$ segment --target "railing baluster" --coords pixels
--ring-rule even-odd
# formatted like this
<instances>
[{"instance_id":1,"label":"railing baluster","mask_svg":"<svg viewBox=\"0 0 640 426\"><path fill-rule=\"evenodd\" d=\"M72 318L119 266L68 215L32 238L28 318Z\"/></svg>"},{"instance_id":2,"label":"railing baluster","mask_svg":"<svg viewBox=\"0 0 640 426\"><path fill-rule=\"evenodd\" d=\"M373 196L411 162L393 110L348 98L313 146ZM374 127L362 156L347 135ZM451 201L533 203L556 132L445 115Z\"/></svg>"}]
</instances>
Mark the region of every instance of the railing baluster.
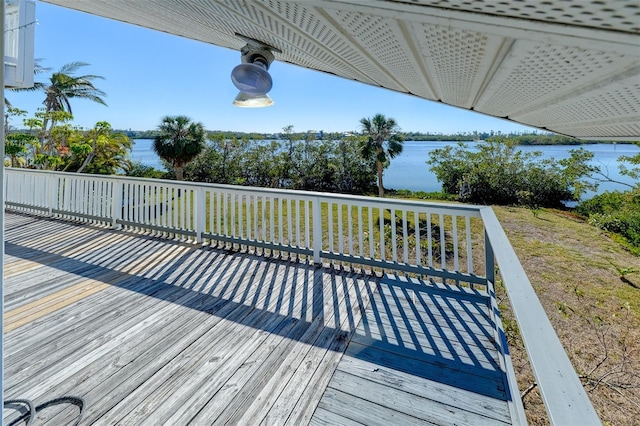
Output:
<instances>
[{"instance_id":1,"label":"railing baluster","mask_svg":"<svg viewBox=\"0 0 640 426\"><path fill-rule=\"evenodd\" d=\"M300 201L298 200L294 200L296 201L292 204L295 206L295 226L296 246L299 247L303 247L301 240L300 232L301 212Z\"/></svg>"},{"instance_id":2,"label":"railing baluster","mask_svg":"<svg viewBox=\"0 0 640 426\"><path fill-rule=\"evenodd\" d=\"M459 259L458 240L457 219L457 215L452 215L452 232L453 236L454 264L454 271L459 272Z\"/></svg>"},{"instance_id":3,"label":"railing baluster","mask_svg":"<svg viewBox=\"0 0 640 426\"><path fill-rule=\"evenodd\" d=\"M337 234L338 242L338 246L339 254L344 254L343 220L343 204L341 203L337 203L338 209L338 215L337 219L338 223L338 236Z\"/></svg>"},{"instance_id":4,"label":"railing baluster","mask_svg":"<svg viewBox=\"0 0 640 426\"><path fill-rule=\"evenodd\" d=\"M440 234L440 238L441 260L441 267L444 271L447 269L446 258L446 250L445 229L444 214L441 213L439 216Z\"/></svg>"},{"instance_id":5,"label":"railing baluster","mask_svg":"<svg viewBox=\"0 0 640 426\"><path fill-rule=\"evenodd\" d=\"M311 217L313 213L312 214L312 209L316 201L308 200L304 202L305 207L304 212L305 240L305 243L307 248L317 247L322 252L322 235L319 241L312 243L311 240L311 223L313 223L313 228L316 229L317 224L322 230L322 219L321 214L315 217ZM317 202L319 209L321 207L319 198ZM311 222L314 220L318 220L318 222ZM316 246L311 246L313 244ZM319 211L322 213L322 210Z\"/></svg>"},{"instance_id":6,"label":"railing baluster","mask_svg":"<svg viewBox=\"0 0 640 426\"><path fill-rule=\"evenodd\" d=\"M392 259L393 263L398 261L397 254L397 238L396 227L395 212L395 208L391 208L390 211L391 230L392 250Z\"/></svg>"},{"instance_id":7,"label":"railing baluster","mask_svg":"<svg viewBox=\"0 0 640 426\"><path fill-rule=\"evenodd\" d=\"M252 226L251 222L252 216L252 206L251 206L253 198L253 195L247 195L244 197L244 201L246 209L246 238L249 240L253 239L252 238Z\"/></svg>"},{"instance_id":8,"label":"railing baluster","mask_svg":"<svg viewBox=\"0 0 640 426\"><path fill-rule=\"evenodd\" d=\"M202 243L202 235L204 232L205 225L206 203L206 197L205 192L203 188L198 188L194 193L194 217L196 236L196 240L198 243Z\"/></svg>"},{"instance_id":9,"label":"railing baluster","mask_svg":"<svg viewBox=\"0 0 640 426\"><path fill-rule=\"evenodd\" d=\"M262 242L266 241L266 225L267 227L266 220L266 212L265 214L266 206L265 204L266 200L266 196L261 196L261 213L262 221L261 225L262 231Z\"/></svg>"},{"instance_id":10,"label":"railing baluster","mask_svg":"<svg viewBox=\"0 0 640 426\"><path fill-rule=\"evenodd\" d=\"M358 230L359 238L358 236L359 255L360 257L364 257L364 251L363 253L364 247L363 229L362 210L363 212L361 204L356 206L357 212Z\"/></svg>"},{"instance_id":11,"label":"railing baluster","mask_svg":"<svg viewBox=\"0 0 640 426\"><path fill-rule=\"evenodd\" d=\"M287 218L287 229L288 233L287 238L288 244L289 246L293 246L293 241L292 234L293 228L292 224L293 216L292 199L287 198L285 201L286 201Z\"/></svg>"},{"instance_id":12,"label":"railing baluster","mask_svg":"<svg viewBox=\"0 0 640 426\"><path fill-rule=\"evenodd\" d=\"M384 210L382 207L378 207L379 219L379 225L380 253L380 257L382 261L386 260L386 252L385 248L386 242L385 234L386 232L384 224Z\"/></svg>"},{"instance_id":13,"label":"railing baluster","mask_svg":"<svg viewBox=\"0 0 640 426\"><path fill-rule=\"evenodd\" d=\"M237 197L237 194L231 192L229 195L229 203L230 217L229 226L230 224L229 235L232 237L236 237L236 228L237 224L236 219ZM231 245L233 248L233 243Z\"/></svg>"},{"instance_id":14,"label":"railing baluster","mask_svg":"<svg viewBox=\"0 0 640 426\"><path fill-rule=\"evenodd\" d=\"M243 212L244 208L244 198L241 193L237 195L238 203L238 235L240 239L244 239L244 219L243 221L244 216Z\"/></svg>"},{"instance_id":15,"label":"railing baluster","mask_svg":"<svg viewBox=\"0 0 640 426\"><path fill-rule=\"evenodd\" d=\"M275 222L274 209L275 211L274 205L275 197L270 197L269 201L270 215L269 221L270 223L270 233L269 237L271 241L275 241Z\"/></svg>"},{"instance_id":16,"label":"railing baluster","mask_svg":"<svg viewBox=\"0 0 640 426\"><path fill-rule=\"evenodd\" d=\"M278 226L279 242L281 245L284 244L283 213L283 203L284 201L282 196L280 196L277 200L277 206Z\"/></svg>"},{"instance_id":17,"label":"railing baluster","mask_svg":"<svg viewBox=\"0 0 640 426\"><path fill-rule=\"evenodd\" d=\"M321 258L322 242L322 230L321 225L322 221L321 214L322 216L320 197L315 197L312 202L312 209L313 215L312 219L313 229L313 260L315 264L321 264L322 262Z\"/></svg>"},{"instance_id":18,"label":"railing baluster","mask_svg":"<svg viewBox=\"0 0 640 426\"><path fill-rule=\"evenodd\" d=\"M333 209L334 203L328 201L327 205L328 223L328 251L331 253L335 252L334 245L334 239L333 234L334 236L333 215Z\"/></svg>"},{"instance_id":19,"label":"railing baluster","mask_svg":"<svg viewBox=\"0 0 640 426\"><path fill-rule=\"evenodd\" d=\"M422 258L421 247L421 239L420 232L421 234L420 219L419 213L416 209L413 213L414 213L414 219L415 223L414 224L415 236L416 258L416 265L421 267L422 263L421 256Z\"/></svg>"},{"instance_id":20,"label":"railing baluster","mask_svg":"<svg viewBox=\"0 0 640 426\"><path fill-rule=\"evenodd\" d=\"M260 199L258 195L254 195L253 198L254 223L254 232L253 239L257 241L259 238L259 230L258 217L258 213L259 201Z\"/></svg>"},{"instance_id":21,"label":"railing baluster","mask_svg":"<svg viewBox=\"0 0 640 426\"><path fill-rule=\"evenodd\" d=\"M431 212L427 211L427 235L428 257L428 264L430 268L433 268L433 248L432 229Z\"/></svg>"},{"instance_id":22,"label":"railing baluster","mask_svg":"<svg viewBox=\"0 0 640 426\"><path fill-rule=\"evenodd\" d=\"M470 216L465 216L466 237L467 253L467 274L474 274L473 259L472 246L471 231Z\"/></svg>"},{"instance_id":23,"label":"railing baluster","mask_svg":"<svg viewBox=\"0 0 640 426\"><path fill-rule=\"evenodd\" d=\"M112 205L112 228L116 229L120 226L117 223L119 219L122 219L122 209L124 184L116 180L117 181L113 181L112 188L112 198L113 196Z\"/></svg>"},{"instance_id":24,"label":"railing baluster","mask_svg":"<svg viewBox=\"0 0 640 426\"><path fill-rule=\"evenodd\" d=\"M347 210L347 214L348 236L348 253L349 255L353 255L353 226L352 213L353 205L349 203L346 203Z\"/></svg>"},{"instance_id":25,"label":"railing baluster","mask_svg":"<svg viewBox=\"0 0 640 426\"><path fill-rule=\"evenodd\" d=\"M367 207L368 213L368 226L369 252L369 256L370 260L375 258L374 245L374 234L373 229L374 231L373 220L373 209L372 205Z\"/></svg>"},{"instance_id":26,"label":"railing baluster","mask_svg":"<svg viewBox=\"0 0 640 426\"><path fill-rule=\"evenodd\" d=\"M408 233L407 212L403 208L402 212L402 216L403 244L403 257L404 257L403 261L405 264L409 264L408 239Z\"/></svg>"}]
</instances>

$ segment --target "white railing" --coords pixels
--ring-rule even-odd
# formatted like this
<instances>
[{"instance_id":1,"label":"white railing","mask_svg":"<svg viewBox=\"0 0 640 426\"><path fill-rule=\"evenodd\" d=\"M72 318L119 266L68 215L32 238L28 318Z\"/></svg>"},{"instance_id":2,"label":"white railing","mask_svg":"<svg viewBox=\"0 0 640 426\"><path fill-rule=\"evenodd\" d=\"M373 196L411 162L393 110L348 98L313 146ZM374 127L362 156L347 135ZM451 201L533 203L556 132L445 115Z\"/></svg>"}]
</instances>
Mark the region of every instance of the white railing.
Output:
<instances>
[{"instance_id":1,"label":"white railing","mask_svg":"<svg viewBox=\"0 0 640 426\"><path fill-rule=\"evenodd\" d=\"M242 249L253 247L268 254L288 254L310 259L317 263L327 261L334 265L359 265L376 271L411 274L438 284L486 295L494 317L496 339L507 377L507 386L512 397L511 407L514 424L526 424L524 414L493 292L495 263L497 262L550 419L555 424L599 424L598 418L527 277L491 208L478 206L432 203L331 194L110 176L99 176L7 168L5 182L6 208L146 231L168 236L178 236Z\"/></svg>"}]
</instances>

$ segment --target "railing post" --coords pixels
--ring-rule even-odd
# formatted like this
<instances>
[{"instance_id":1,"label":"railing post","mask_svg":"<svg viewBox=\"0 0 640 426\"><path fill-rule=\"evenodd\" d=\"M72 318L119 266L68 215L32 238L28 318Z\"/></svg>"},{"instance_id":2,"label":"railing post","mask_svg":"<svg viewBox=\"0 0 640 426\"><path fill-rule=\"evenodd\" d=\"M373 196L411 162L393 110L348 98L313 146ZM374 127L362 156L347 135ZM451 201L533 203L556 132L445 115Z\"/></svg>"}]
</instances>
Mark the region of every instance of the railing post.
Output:
<instances>
[{"instance_id":1,"label":"railing post","mask_svg":"<svg viewBox=\"0 0 640 426\"><path fill-rule=\"evenodd\" d=\"M112 187L112 228L116 230L119 226L117 222L121 219L122 213L122 203L123 183L119 180L114 180Z\"/></svg>"},{"instance_id":2,"label":"railing post","mask_svg":"<svg viewBox=\"0 0 640 426\"><path fill-rule=\"evenodd\" d=\"M485 244L485 276L488 282L495 284L495 257L492 245L489 237L485 228L484 234Z\"/></svg>"},{"instance_id":3,"label":"railing post","mask_svg":"<svg viewBox=\"0 0 640 426\"><path fill-rule=\"evenodd\" d=\"M203 188L199 187L195 190L194 199L194 223L196 235L196 243L202 243L202 235L205 229L206 203L206 194Z\"/></svg>"},{"instance_id":4,"label":"railing post","mask_svg":"<svg viewBox=\"0 0 640 426\"><path fill-rule=\"evenodd\" d=\"M57 189L56 182L57 176L53 174L48 175L46 180L47 184L48 198L47 203L48 211L48 215L50 218L53 214L54 200L57 200Z\"/></svg>"},{"instance_id":5,"label":"railing post","mask_svg":"<svg viewBox=\"0 0 640 426\"><path fill-rule=\"evenodd\" d=\"M323 233L322 225L322 221L321 202L319 197L315 197L312 202L312 216L313 238L313 252L314 260L313 258L315 264L321 264L322 237Z\"/></svg>"}]
</instances>

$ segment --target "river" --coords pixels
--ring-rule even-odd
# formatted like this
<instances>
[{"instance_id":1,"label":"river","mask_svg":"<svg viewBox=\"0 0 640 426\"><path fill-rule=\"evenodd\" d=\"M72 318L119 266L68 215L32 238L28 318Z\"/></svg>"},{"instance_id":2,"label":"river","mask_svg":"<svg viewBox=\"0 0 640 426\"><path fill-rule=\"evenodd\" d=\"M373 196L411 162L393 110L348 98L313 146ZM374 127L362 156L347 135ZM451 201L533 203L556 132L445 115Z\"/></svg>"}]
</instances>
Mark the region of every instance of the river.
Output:
<instances>
[{"instance_id":1,"label":"river","mask_svg":"<svg viewBox=\"0 0 640 426\"><path fill-rule=\"evenodd\" d=\"M386 188L401 189L430 192L441 190L441 186L434 175L429 169L427 164L428 154L431 150L449 145L455 145L456 142L406 141L402 153L391 161L389 168L384 173L384 183ZM630 178L619 174L617 158L623 155L635 155L640 151L637 145L630 144L587 144L580 147L594 153L593 164L598 165L603 171L607 170L612 179L629 183L633 183ZM131 156L132 160L161 169L163 168L159 159L151 148L152 140L142 139L135 139ZM521 146L520 149L524 151L542 151L542 158L553 158L557 160L570 157L569 151L580 146L553 145L549 146ZM600 193L609 190L626 190L625 186L609 182L600 184L597 193ZM583 198L588 198L596 194L596 193L587 193Z\"/></svg>"}]
</instances>

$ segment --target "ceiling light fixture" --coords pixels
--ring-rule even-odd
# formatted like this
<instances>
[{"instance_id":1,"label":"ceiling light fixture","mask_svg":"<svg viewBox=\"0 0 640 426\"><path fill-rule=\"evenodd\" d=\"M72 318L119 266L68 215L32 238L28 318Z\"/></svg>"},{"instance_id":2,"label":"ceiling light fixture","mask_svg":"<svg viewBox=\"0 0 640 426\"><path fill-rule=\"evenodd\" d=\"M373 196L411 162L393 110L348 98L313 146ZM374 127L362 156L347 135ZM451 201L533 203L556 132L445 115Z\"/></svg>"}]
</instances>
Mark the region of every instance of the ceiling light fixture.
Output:
<instances>
[{"instance_id":1,"label":"ceiling light fixture","mask_svg":"<svg viewBox=\"0 0 640 426\"><path fill-rule=\"evenodd\" d=\"M266 94L254 96L244 92L239 92L233 102L234 106L250 108L268 107L274 104L273 100Z\"/></svg>"},{"instance_id":2,"label":"ceiling light fixture","mask_svg":"<svg viewBox=\"0 0 640 426\"><path fill-rule=\"evenodd\" d=\"M257 40L237 34L235 34L248 42L241 50L241 64L237 66L232 70L231 77L233 84L241 91L232 103L236 106L243 107L264 107L273 105L273 100L267 94L271 89L273 85L272 79L268 72L269 67L275 58L272 51L280 53L280 51Z\"/></svg>"}]
</instances>

